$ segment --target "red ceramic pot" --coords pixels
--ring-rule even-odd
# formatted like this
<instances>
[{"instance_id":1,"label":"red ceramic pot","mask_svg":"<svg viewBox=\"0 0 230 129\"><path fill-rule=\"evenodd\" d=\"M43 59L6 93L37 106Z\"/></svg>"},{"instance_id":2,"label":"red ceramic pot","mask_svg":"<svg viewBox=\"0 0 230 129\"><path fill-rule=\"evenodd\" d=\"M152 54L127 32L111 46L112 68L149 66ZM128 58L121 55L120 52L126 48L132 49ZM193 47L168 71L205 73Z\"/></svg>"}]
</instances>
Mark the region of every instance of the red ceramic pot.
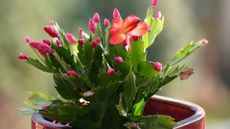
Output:
<instances>
[{"instance_id":1,"label":"red ceramic pot","mask_svg":"<svg viewBox=\"0 0 230 129\"><path fill-rule=\"evenodd\" d=\"M206 125L205 116L205 111L199 106L195 104L188 102L178 100L170 98L158 96L153 96L148 102L145 107L144 114L144 115L157 114L163 114L172 116L176 120L177 124L173 129L205 129L205 123ZM45 119L39 114L36 113L32 115L32 129L73 129L69 126L57 124L54 124L51 122Z\"/></svg>"}]
</instances>

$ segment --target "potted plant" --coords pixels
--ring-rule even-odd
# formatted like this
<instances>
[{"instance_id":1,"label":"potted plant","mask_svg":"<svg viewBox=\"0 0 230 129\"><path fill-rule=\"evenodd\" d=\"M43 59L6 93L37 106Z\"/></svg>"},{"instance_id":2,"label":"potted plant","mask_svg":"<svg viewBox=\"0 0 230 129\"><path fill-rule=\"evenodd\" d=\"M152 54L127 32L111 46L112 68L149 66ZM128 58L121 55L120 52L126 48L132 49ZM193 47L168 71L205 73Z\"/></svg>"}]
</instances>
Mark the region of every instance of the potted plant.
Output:
<instances>
[{"instance_id":1,"label":"potted plant","mask_svg":"<svg viewBox=\"0 0 230 129\"><path fill-rule=\"evenodd\" d=\"M162 87L179 76L181 80L187 79L193 73L193 69L183 64L178 64L198 48L207 44L208 40L204 39L195 42L191 41L184 47L178 50L171 60L163 64L157 61L153 62L146 59L147 53L147 49L154 41L157 36L163 29L164 17L162 17L160 12L153 13L159 1L153 0L151 6L148 8L146 17L143 21L133 14L123 20L117 8L114 9L112 23L107 19L103 20L104 25L102 27L99 14L95 13L89 21L89 34L80 29L77 36L63 31L55 21L50 21L50 23L44 27L45 32L50 35L53 39L38 41L40 42L31 41L29 37L25 37L25 40L28 44L35 52L38 58L33 58L21 53L18 58L28 63L45 72L52 73L56 89L60 96L54 97L47 94L36 92L31 92L29 98L24 102L29 108L22 108L21 112L25 114L33 113L32 118L32 129L168 129L172 128L183 129L205 129L205 115L202 108L194 104L177 100L157 96L151 97Z\"/></svg>"}]
</instances>

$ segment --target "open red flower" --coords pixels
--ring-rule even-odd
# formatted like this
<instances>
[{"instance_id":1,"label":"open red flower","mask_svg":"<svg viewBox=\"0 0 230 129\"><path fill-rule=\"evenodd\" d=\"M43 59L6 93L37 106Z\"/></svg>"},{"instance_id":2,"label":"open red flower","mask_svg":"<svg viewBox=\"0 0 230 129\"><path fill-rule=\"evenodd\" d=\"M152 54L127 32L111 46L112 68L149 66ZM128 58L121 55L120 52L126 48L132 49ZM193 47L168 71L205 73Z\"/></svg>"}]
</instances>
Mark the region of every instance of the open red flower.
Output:
<instances>
[{"instance_id":1,"label":"open red flower","mask_svg":"<svg viewBox=\"0 0 230 129\"><path fill-rule=\"evenodd\" d=\"M109 42L113 45L120 44L124 42L126 42L128 46L132 40L132 36L141 36L147 33L149 29L149 28L148 24L144 23L145 22L140 22L140 17L139 19L135 14L129 16L125 19L123 21L121 17L115 17L112 22L112 28L110 32L111 36L112 36Z\"/></svg>"}]
</instances>

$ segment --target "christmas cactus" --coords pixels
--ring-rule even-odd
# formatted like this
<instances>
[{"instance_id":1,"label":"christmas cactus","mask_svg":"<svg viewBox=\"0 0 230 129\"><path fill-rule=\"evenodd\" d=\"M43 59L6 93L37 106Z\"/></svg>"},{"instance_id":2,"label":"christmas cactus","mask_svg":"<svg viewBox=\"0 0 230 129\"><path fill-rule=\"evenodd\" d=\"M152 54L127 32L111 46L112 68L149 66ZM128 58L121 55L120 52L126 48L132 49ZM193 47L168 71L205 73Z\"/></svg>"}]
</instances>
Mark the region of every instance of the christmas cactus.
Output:
<instances>
[{"instance_id":1,"label":"christmas cactus","mask_svg":"<svg viewBox=\"0 0 230 129\"><path fill-rule=\"evenodd\" d=\"M75 128L82 129L171 129L175 124L174 119L169 116L159 114L146 116L143 115L143 110L146 103L159 89L179 76L181 80L186 79L193 73L193 69L183 64L178 64L198 48L207 44L208 41L204 39L195 42L191 41L184 47L178 50L171 60L163 64L157 61L149 61L146 59L148 46L151 46L156 38L163 29L164 19L160 12L154 12L158 2L157 0L153 0L151 6L148 8L146 17L143 21L134 14L123 19L120 14L119 10L115 8L113 12L113 18L111 22L107 19L101 22L100 15L96 12L90 20L88 24L90 32L88 34L81 29L77 35L64 32L58 25L56 21L52 21L44 27L44 31L52 37L52 39L44 40L37 42L31 41L29 37L25 37L25 42L37 53L37 58L30 57L24 54L20 54L18 58L35 67L45 72L53 74L54 86L60 95L56 97L42 93L36 92L31 92L29 98L25 102L28 108L22 108L21 112L25 114L33 112L37 112L50 121L56 121L57 124L67 124Z\"/></svg>"}]
</instances>

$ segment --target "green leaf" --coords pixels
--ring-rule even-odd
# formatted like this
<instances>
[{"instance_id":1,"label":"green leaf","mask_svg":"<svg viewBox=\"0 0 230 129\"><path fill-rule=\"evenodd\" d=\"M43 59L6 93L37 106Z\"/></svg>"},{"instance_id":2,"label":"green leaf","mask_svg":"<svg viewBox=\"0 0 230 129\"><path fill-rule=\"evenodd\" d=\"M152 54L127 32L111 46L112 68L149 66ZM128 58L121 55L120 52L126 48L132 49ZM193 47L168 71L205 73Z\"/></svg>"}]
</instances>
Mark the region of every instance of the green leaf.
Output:
<instances>
[{"instance_id":1,"label":"green leaf","mask_svg":"<svg viewBox=\"0 0 230 129\"><path fill-rule=\"evenodd\" d=\"M129 73L125 79L123 90L123 97L122 95L125 109L129 109L131 107L134 100L137 92L136 84L135 80L136 82L136 78L134 73Z\"/></svg>"},{"instance_id":2,"label":"green leaf","mask_svg":"<svg viewBox=\"0 0 230 129\"><path fill-rule=\"evenodd\" d=\"M93 54L92 62L89 69L89 79L94 83L96 83L97 79L97 76L99 72L102 65L102 63L103 55L102 57L103 52L102 48L98 46L98 47L94 49Z\"/></svg>"},{"instance_id":3,"label":"green leaf","mask_svg":"<svg viewBox=\"0 0 230 129\"><path fill-rule=\"evenodd\" d=\"M72 66L74 66L74 59L72 53L71 55L71 51L63 47L55 46L57 45L53 44L51 45L53 49L57 52L60 58L62 59L68 64Z\"/></svg>"},{"instance_id":4,"label":"green leaf","mask_svg":"<svg viewBox=\"0 0 230 129\"><path fill-rule=\"evenodd\" d=\"M62 72L65 72L64 68L62 66L58 61L54 55L51 54L48 56L52 64L55 68L59 70L60 68Z\"/></svg>"},{"instance_id":5,"label":"green leaf","mask_svg":"<svg viewBox=\"0 0 230 129\"><path fill-rule=\"evenodd\" d=\"M74 93L74 91L71 86L62 76L58 74L54 74L53 76L55 84L56 84L55 87L58 92L63 98L68 100L69 99L77 99L75 98L76 96Z\"/></svg>"},{"instance_id":6,"label":"green leaf","mask_svg":"<svg viewBox=\"0 0 230 129\"><path fill-rule=\"evenodd\" d=\"M183 65L179 66L171 67L167 72L167 74L166 72L163 78L162 78L160 83L160 87L165 85L166 84L170 82L179 76L182 71L187 67L186 65Z\"/></svg>"},{"instance_id":7,"label":"green leaf","mask_svg":"<svg viewBox=\"0 0 230 129\"><path fill-rule=\"evenodd\" d=\"M145 102L144 98L142 98L139 102L135 103L133 107L133 112L134 116L142 116L144 108Z\"/></svg>"},{"instance_id":8,"label":"green leaf","mask_svg":"<svg viewBox=\"0 0 230 129\"><path fill-rule=\"evenodd\" d=\"M142 129L172 129L176 124L176 123L172 117L164 115L148 115L150 116L145 116L140 119L139 124L141 128Z\"/></svg>"},{"instance_id":9,"label":"green leaf","mask_svg":"<svg viewBox=\"0 0 230 129\"><path fill-rule=\"evenodd\" d=\"M19 108L18 111L19 109L20 114L25 115L30 115L34 113L36 111L31 108Z\"/></svg>"},{"instance_id":10,"label":"green leaf","mask_svg":"<svg viewBox=\"0 0 230 129\"><path fill-rule=\"evenodd\" d=\"M157 36L158 35L159 35L161 31L162 33L164 22L164 17L161 18L163 19L157 20L153 17L153 12L151 8L149 8L147 14L146 19L145 17L145 21L149 26L150 31L142 37L142 38L144 42L144 47L145 49L149 47L155 40L155 39Z\"/></svg>"},{"instance_id":11,"label":"green leaf","mask_svg":"<svg viewBox=\"0 0 230 129\"><path fill-rule=\"evenodd\" d=\"M144 62L139 63L138 68L137 68L140 75L144 76L145 77L155 77L153 76L157 73L156 69L155 71L152 65L152 63L146 61L142 61Z\"/></svg>"},{"instance_id":12,"label":"green leaf","mask_svg":"<svg viewBox=\"0 0 230 129\"><path fill-rule=\"evenodd\" d=\"M50 101L54 100L54 97L50 96L50 95L39 92L29 92L30 95L28 99L24 101L24 104L29 107L34 108L32 109L38 110L43 106L47 106L51 104L52 102Z\"/></svg>"},{"instance_id":13,"label":"green leaf","mask_svg":"<svg viewBox=\"0 0 230 129\"><path fill-rule=\"evenodd\" d=\"M129 52L128 50L129 54L130 65L134 67L135 70L137 70L137 67L141 62L146 60L146 54L144 48L144 43L140 40L138 40L133 42L132 41L130 50Z\"/></svg>"},{"instance_id":14,"label":"green leaf","mask_svg":"<svg viewBox=\"0 0 230 129\"><path fill-rule=\"evenodd\" d=\"M170 60L168 64L171 66L178 63L187 57L197 49L202 46L201 41L202 40L196 42L192 42L194 41L189 42L186 46L177 51L174 57Z\"/></svg>"},{"instance_id":15,"label":"green leaf","mask_svg":"<svg viewBox=\"0 0 230 129\"><path fill-rule=\"evenodd\" d=\"M27 63L34 66L35 67L41 70L42 71L52 73L57 73L57 71L42 64L39 60L31 58L30 58L25 62Z\"/></svg>"},{"instance_id":16,"label":"green leaf","mask_svg":"<svg viewBox=\"0 0 230 129\"><path fill-rule=\"evenodd\" d=\"M87 40L84 45L78 45L78 57L83 66L88 67L90 66L92 61L93 55L93 49L90 43L90 40Z\"/></svg>"}]
</instances>

